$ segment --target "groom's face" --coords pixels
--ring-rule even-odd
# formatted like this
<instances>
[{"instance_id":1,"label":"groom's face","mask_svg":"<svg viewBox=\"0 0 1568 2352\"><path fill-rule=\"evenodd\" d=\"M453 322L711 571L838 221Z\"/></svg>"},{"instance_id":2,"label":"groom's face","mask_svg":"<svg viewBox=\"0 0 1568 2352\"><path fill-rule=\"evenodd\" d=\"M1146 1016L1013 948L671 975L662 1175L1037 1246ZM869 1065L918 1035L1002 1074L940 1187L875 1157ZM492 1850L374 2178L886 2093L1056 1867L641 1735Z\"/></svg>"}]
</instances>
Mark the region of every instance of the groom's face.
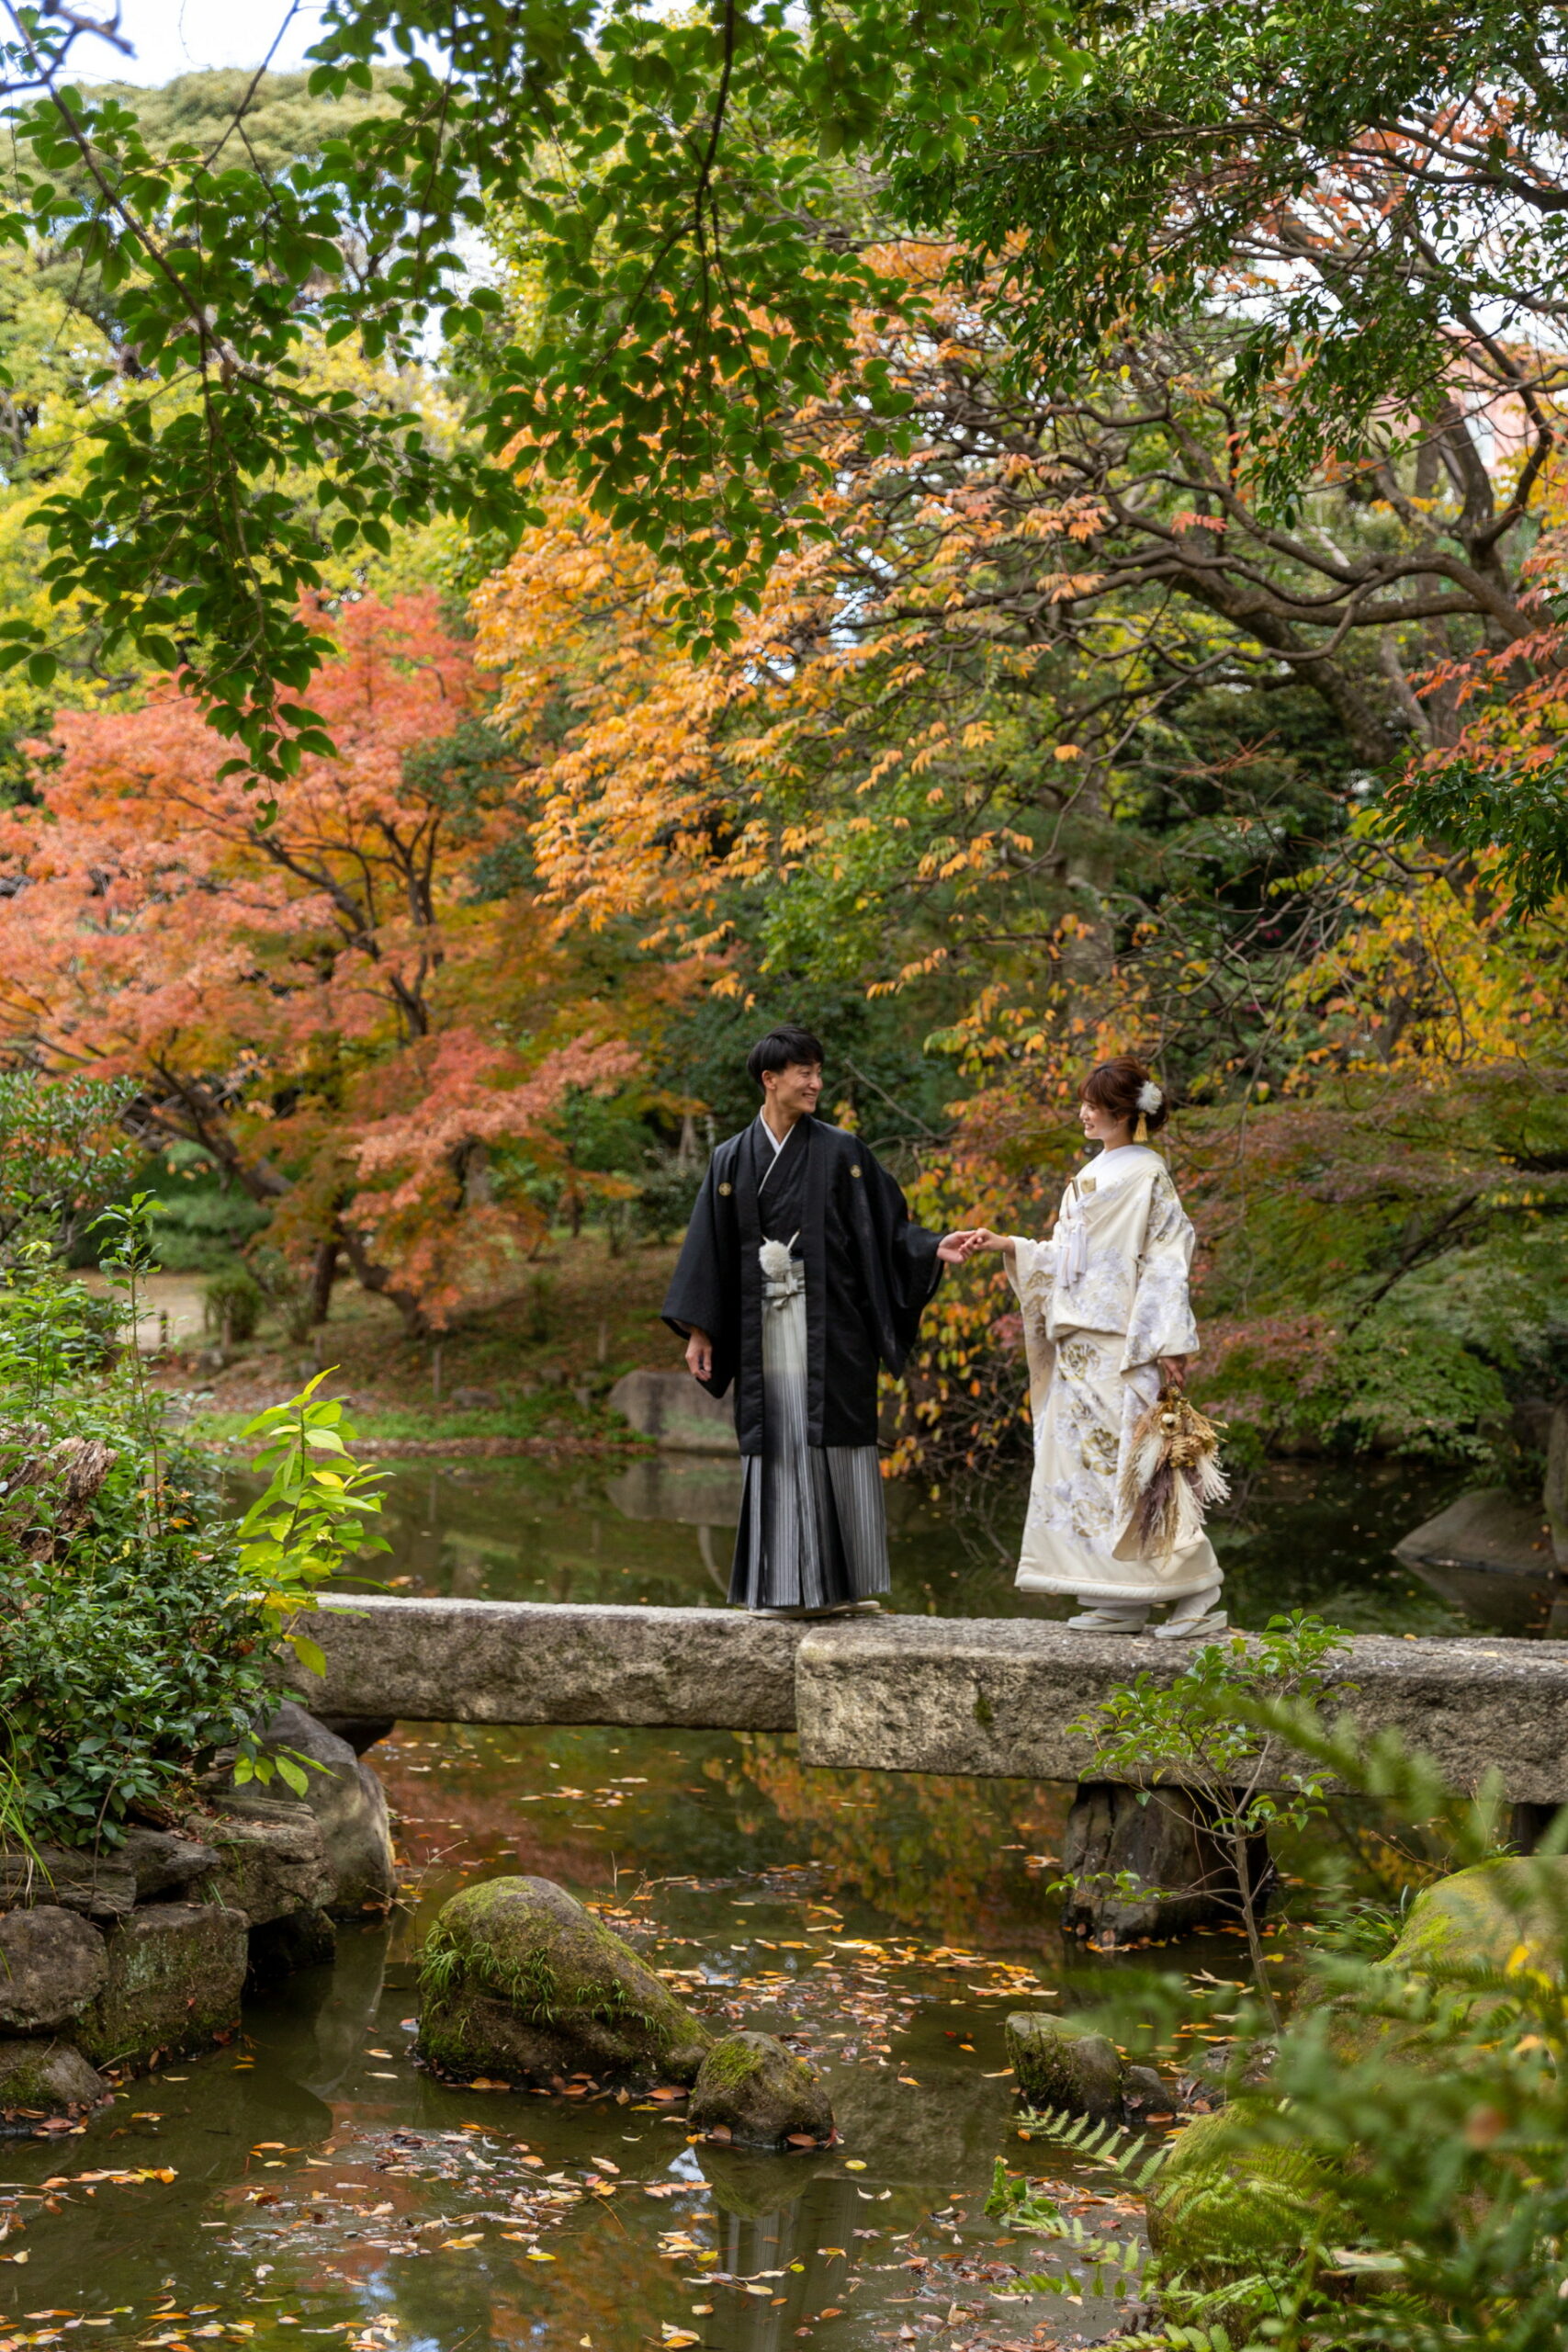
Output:
<instances>
[{"instance_id":1,"label":"groom's face","mask_svg":"<svg viewBox=\"0 0 1568 2352\"><path fill-rule=\"evenodd\" d=\"M780 1071L763 1073L764 1091L769 1100L791 1118L814 1114L823 1084L822 1068L819 1064L790 1063Z\"/></svg>"}]
</instances>

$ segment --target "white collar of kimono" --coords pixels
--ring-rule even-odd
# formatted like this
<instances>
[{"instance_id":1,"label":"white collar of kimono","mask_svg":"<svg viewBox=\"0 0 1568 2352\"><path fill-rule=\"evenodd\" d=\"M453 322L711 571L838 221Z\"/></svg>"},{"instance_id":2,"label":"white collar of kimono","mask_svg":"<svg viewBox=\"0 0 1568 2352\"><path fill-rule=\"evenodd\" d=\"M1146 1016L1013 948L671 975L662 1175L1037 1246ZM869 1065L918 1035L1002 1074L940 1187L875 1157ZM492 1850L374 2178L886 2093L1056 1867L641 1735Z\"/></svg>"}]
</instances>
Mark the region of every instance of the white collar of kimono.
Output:
<instances>
[{"instance_id":1,"label":"white collar of kimono","mask_svg":"<svg viewBox=\"0 0 1568 2352\"><path fill-rule=\"evenodd\" d=\"M1126 1145L1102 1153L1069 1184L1063 1203L1058 1230L1061 1248L1061 1264L1065 1286L1075 1284L1087 1270L1089 1260L1089 1240L1080 1187L1083 1177L1091 1177L1111 1160L1120 1160L1125 1168L1130 1161L1159 1157L1146 1146Z\"/></svg>"},{"instance_id":2,"label":"white collar of kimono","mask_svg":"<svg viewBox=\"0 0 1568 2352\"><path fill-rule=\"evenodd\" d=\"M782 1139L775 1136L765 1116L765 1112L760 1111L758 1116L758 1124L771 1146L775 1158L784 1147L784 1142L787 1140L787 1136Z\"/></svg>"}]
</instances>

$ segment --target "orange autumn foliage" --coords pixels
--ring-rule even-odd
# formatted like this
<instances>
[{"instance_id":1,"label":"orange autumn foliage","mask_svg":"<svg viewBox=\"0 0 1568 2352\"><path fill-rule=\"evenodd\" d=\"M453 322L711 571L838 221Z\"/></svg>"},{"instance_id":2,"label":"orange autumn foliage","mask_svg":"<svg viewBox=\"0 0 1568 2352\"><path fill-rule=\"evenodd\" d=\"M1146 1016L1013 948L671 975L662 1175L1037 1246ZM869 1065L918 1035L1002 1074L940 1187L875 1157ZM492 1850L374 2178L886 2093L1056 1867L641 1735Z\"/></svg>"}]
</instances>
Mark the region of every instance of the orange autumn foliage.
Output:
<instances>
[{"instance_id":1,"label":"orange autumn foliage","mask_svg":"<svg viewBox=\"0 0 1568 2352\"><path fill-rule=\"evenodd\" d=\"M482 862L516 836L513 767L475 719L479 685L469 648L443 627L434 594L363 603L320 625L336 640L317 696L337 754L305 757L272 816L221 768L224 750L173 680L133 712L60 714L51 761L39 765L39 805L10 809L0 823L0 1026L11 1049L46 1069L134 1076L148 1136L193 1139L256 1199L276 1206L275 1233L294 1253L335 1241L362 1282L393 1298L413 1328L440 1327L475 1285L494 1281L538 1235L541 1216L505 1168L558 1155L546 1123L573 1088L604 1091L626 1080L638 1057L592 1004L573 1002L570 970L525 893L484 895Z\"/></svg>"}]
</instances>

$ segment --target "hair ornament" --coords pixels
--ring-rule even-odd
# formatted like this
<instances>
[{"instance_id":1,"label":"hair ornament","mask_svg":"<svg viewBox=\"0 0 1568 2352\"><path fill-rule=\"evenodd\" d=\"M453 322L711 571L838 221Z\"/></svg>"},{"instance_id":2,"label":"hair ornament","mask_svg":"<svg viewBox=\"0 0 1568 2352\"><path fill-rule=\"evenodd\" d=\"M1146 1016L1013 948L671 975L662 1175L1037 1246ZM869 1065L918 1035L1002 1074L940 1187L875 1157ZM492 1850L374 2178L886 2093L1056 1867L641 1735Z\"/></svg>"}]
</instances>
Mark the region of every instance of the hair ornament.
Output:
<instances>
[{"instance_id":1,"label":"hair ornament","mask_svg":"<svg viewBox=\"0 0 1568 2352\"><path fill-rule=\"evenodd\" d=\"M1151 1079L1145 1080L1139 1089L1136 1100L1136 1107L1141 1114L1151 1115L1159 1110L1164 1101L1163 1089Z\"/></svg>"}]
</instances>

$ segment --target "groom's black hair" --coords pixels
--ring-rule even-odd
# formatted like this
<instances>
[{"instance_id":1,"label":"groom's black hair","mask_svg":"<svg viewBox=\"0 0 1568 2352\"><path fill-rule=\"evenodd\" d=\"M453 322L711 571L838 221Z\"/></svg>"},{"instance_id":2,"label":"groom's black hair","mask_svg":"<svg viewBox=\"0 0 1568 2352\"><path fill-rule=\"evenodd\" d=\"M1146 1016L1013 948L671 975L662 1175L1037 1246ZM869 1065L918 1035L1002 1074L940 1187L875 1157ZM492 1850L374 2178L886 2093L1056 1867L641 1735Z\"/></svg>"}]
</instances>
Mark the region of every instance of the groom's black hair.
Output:
<instances>
[{"instance_id":1,"label":"groom's black hair","mask_svg":"<svg viewBox=\"0 0 1568 2352\"><path fill-rule=\"evenodd\" d=\"M826 1057L819 1039L801 1026L785 1023L771 1031L754 1046L748 1056L747 1069L753 1081L760 1087L764 1071L779 1071L795 1063L821 1067Z\"/></svg>"}]
</instances>

